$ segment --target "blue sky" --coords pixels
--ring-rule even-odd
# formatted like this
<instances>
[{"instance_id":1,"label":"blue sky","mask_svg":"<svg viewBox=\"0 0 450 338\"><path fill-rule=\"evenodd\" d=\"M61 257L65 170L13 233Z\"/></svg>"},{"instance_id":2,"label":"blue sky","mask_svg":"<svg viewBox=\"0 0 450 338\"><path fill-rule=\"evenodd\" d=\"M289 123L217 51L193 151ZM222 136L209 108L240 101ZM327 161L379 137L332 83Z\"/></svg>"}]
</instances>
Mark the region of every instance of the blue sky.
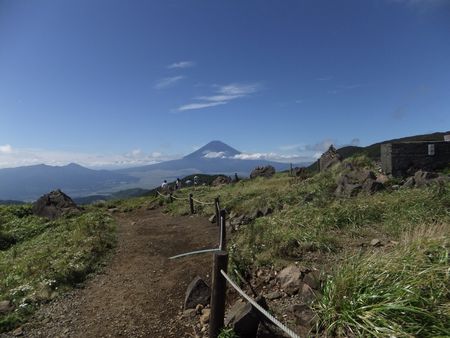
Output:
<instances>
[{"instance_id":1,"label":"blue sky","mask_svg":"<svg viewBox=\"0 0 450 338\"><path fill-rule=\"evenodd\" d=\"M391 138L450 129L450 0L364 0L244 1L236 0L210 1L188 0L140 1L108 0L52 1L0 0L0 168L39 163L60 164L76 162L93 167L109 167L141 164L179 157L212 140L219 139L252 156L290 161L311 159L331 143L365 145Z\"/></svg>"}]
</instances>

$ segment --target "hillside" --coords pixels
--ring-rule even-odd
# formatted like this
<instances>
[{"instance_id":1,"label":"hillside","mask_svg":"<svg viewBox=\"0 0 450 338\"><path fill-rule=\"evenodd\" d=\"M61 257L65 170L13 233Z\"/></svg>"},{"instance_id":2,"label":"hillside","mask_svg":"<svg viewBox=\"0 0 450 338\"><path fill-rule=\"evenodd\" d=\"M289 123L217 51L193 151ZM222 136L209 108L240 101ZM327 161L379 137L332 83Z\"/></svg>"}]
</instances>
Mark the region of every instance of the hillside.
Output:
<instances>
[{"instance_id":1,"label":"hillside","mask_svg":"<svg viewBox=\"0 0 450 338\"><path fill-rule=\"evenodd\" d=\"M385 143L406 142L433 141L444 141L444 135L450 134L450 130L446 132L438 132L427 134L417 135L394 139L378 142L371 145L365 147L353 146L345 146L337 149L338 153L345 159L357 155L364 155L375 161L380 161L380 145ZM308 167L308 169L315 170L317 169L315 162Z\"/></svg>"},{"instance_id":2,"label":"hillside","mask_svg":"<svg viewBox=\"0 0 450 338\"><path fill-rule=\"evenodd\" d=\"M291 312L286 312L287 304L307 305L318 317L316 326L304 323L297 329L309 337L308 330L319 330L328 336L346 336L351 332L356 336L382 336L386 333L397 336L423 336L450 335L450 317L446 310L450 296L447 247L450 239L450 180L444 178L441 184L432 184L416 188L398 188L404 181L384 181L384 190L372 194L362 193L354 197L336 197L337 179L350 171L344 163L327 172L313 175L306 179L294 178L282 173L270 179L259 178L219 187L199 187L192 190L183 190L174 195L182 199L166 204L166 211L177 214L189 214L189 206L183 198L190 191L199 201L210 201L220 194L222 205L228 211L231 254L230 270L236 269L250 280L257 293L267 295L277 292L281 297L269 302L270 310L281 318L291 319L291 328L299 324ZM321 275L314 286L314 296L302 289L293 294L285 288L275 287L267 282L273 279L273 271L280 273L282 267L299 265L306 271L316 271ZM376 167L365 157L347 158L357 170L370 170ZM213 206L195 204L197 213L208 216L214 213ZM315 299L305 303L304 297ZM411 292L405 292L405 288L411 288Z\"/></svg>"}]
</instances>

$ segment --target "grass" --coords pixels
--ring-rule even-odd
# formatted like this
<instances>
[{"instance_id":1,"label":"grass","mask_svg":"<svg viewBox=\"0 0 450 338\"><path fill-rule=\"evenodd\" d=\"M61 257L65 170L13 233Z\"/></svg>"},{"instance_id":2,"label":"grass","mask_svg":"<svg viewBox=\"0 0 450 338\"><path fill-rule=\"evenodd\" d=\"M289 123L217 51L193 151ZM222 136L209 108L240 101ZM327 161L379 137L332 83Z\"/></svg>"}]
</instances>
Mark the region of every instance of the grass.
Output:
<instances>
[{"instance_id":1,"label":"grass","mask_svg":"<svg viewBox=\"0 0 450 338\"><path fill-rule=\"evenodd\" d=\"M367 157L359 156L347 160L329 171L317 174L305 180L296 179L282 173L277 174L274 178L250 180L220 187L198 187L192 190L184 189L174 195L180 197L192 192L196 199L210 202L219 194L223 205L230 213L249 214L254 210L270 206L276 211L270 216L256 219L233 234L229 247L231 271L235 268L242 273L260 266L284 266L295 260L305 264L313 264L329 274L320 298L314 306L319 316L319 329L327 336L385 336L400 337L423 336L450 336L449 250L450 218L450 182L439 184L417 189L393 188L402 182L393 178L385 184L387 190L371 195L363 194L350 198L335 198L336 178L348 171L348 163L357 168L375 169L374 165ZM165 205L167 213L188 214L188 203L184 200ZM362 248L360 243L369 243L375 237L381 238L384 243L399 243L380 248ZM197 206L197 214L208 216L214 212L213 206Z\"/></svg>"},{"instance_id":2,"label":"grass","mask_svg":"<svg viewBox=\"0 0 450 338\"><path fill-rule=\"evenodd\" d=\"M46 301L57 296L60 291L84 280L87 274L95 270L101 260L113 246L115 242L115 226L111 217L101 210L93 210L85 212L80 215L63 217L55 221L51 221L31 215L31 206L0 206L0 237L9 241L0 252L0 300L9 300L14 304L15 310L8 314L0 316L0 333L9 330L24 322L40 302Z\"/></svg>"},{"instance_id":3,"label":"grass","mask_svg":"<svg viewBox=\"0 0 450 338\"><path fill-rule=\"evenodd\" d=\"M417 336L426 337L450 335L450 307L449 240L450 228L449 223L432 226L417 227L410 236L406 236L397 247L382 254L376 253L361 255L351 258L336 270L332 277L327 280L323 290L323 296L315 306L320 319L320 324L327 335L340 336L387 336L404 337Z\"/></svg>"}]
</instances>

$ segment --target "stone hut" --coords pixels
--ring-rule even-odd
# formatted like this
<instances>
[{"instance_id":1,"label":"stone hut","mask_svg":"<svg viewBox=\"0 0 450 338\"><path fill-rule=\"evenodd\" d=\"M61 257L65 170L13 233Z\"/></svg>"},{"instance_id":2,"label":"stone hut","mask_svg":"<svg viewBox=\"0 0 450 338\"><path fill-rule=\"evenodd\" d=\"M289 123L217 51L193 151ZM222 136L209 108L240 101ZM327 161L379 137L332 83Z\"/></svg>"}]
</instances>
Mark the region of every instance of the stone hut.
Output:
<instances>
[{"instance_id":1,"label":"stone hut","mask_svg":"<svg viewBox=\"0 0 450 338\"><path fill-rule=\"evenodd\" d=\"M387 174L397 177L406 176L418 170L433 171L444 168L450 165L450 142L443 141L427 142L414 142L392 143L381 144L381 156L382 170Z\"/></svg>"}]
</instances>

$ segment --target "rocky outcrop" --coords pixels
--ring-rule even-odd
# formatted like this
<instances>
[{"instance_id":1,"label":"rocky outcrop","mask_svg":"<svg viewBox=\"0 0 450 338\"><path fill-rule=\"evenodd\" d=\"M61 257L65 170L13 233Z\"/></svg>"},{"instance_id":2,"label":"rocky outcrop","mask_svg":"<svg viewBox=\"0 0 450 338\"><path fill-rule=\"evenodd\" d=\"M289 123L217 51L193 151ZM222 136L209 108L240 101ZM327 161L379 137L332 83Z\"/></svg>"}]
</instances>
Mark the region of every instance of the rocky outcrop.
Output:
<instances>
[{"instance_id":1,"label":"rocky outcrop","mask_svg":"<svg viewBox=\"0 0 450 338\"><path fill-rule=\"evenodd\" d=\"M364 169L362 170L352 170L347 173L342 174L337 181L337 187L335 191L335 196L340 197L352 197L357 195L361 192L372 194L383 189L384 187L383 183L377 180L375 173L369 170Z\"/></svg>"},{"instance_id":2,"label":"rocky outcrop","mask_svg":"<svg viewBox=\"0 0 450 338\"><path fill-rule=\"evenodd\" d=\"M320 171L323 171L328 169L334 165L334 164L339 163L342 161L342 157L337 151L336 149L332 144L327 151L321 155L320 159L319 160Z\"/></svg>"},{"instance_id":3,"label":"rocky outcrop","mask_svg":"<svg viewBox=\"0 0 450 338\"><path fill-rule=\"evenodd\" d=\"M185 309L190 309L195 308L199 304L205 306L209 304L210 298L210 287L205 283L201 277L197 276L192 281L189 285L186 291L184 306Z\"/></svg>"},{"instance_id":4,"label":"rocky outcrop","mask_svg":"<svg viewBox=\"0 0 450 338\"><path fill-rule=\"evenodd\" d=\"M403 184L403 188L407 188L418 187L418 188L430 185L437 182L444 181L448 180L450 178L443 176L441 176L437 173L420 170L416 172L415 173L415 174L406 179L405 183Z\"/></svg>"},{"instance_id":5,"label":"rocky outcrop","mask_svg":"<svg viewBox=\"0 0 450 338\"><path fill-rule=\"evenodd\" d=\"M255 168L251 173L250 176L251 179L253 179L257 177L261 177L268 178L272 177L275 173L276 171L274 167L270 165L266 166L264 166Z\"/></svg>"},{"instance_id":6,"label":"rocky outcrop","mask_svg":"<svg viewBox=\"0 0 450 338\"><path fill-rule=\"evenodd\" d=\"M52 220L66 214L78 213L81 210L71 198L62 191L58 189L42 196L33 204L32 210L34 214L38 216L45 217Z\"/></svg>"}]
</instances>

